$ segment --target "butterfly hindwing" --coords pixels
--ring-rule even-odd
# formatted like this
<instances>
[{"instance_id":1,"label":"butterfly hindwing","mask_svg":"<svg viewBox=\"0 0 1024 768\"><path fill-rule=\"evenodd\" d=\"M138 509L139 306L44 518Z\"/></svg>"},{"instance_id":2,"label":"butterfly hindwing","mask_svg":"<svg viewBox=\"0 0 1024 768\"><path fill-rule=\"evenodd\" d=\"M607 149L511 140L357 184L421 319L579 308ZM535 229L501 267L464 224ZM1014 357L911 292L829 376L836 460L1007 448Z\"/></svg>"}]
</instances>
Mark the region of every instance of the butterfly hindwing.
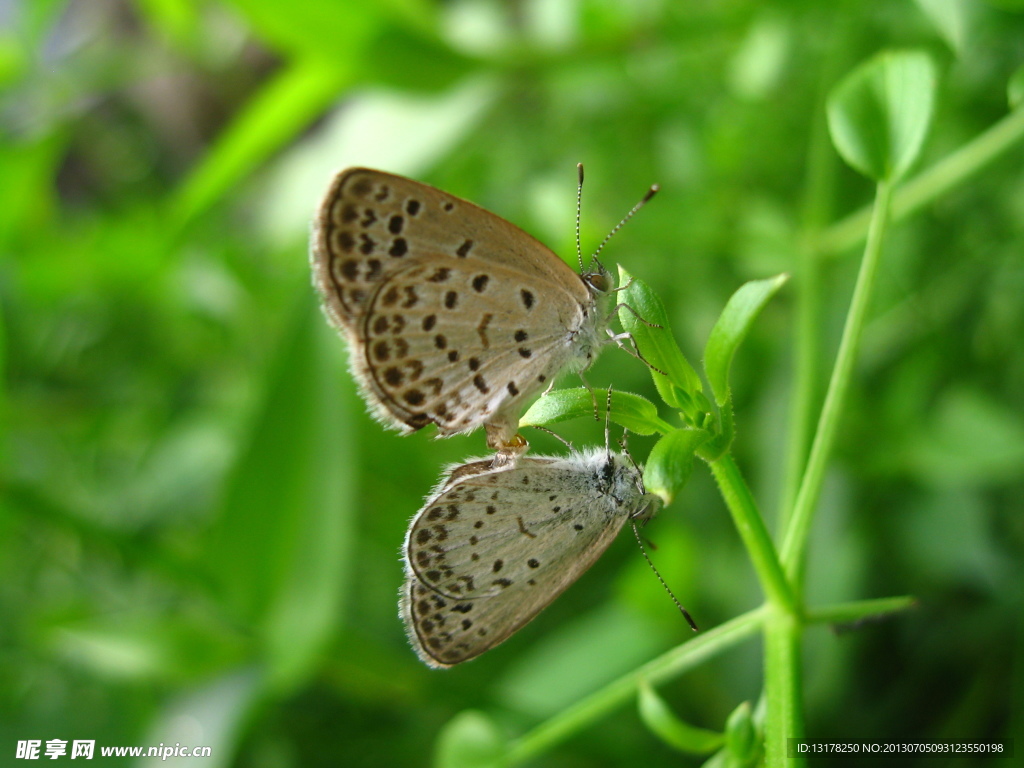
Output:
<instances>
[{"instance_id":1,"label":"butterfly hindwing","mask_svg":"<svg viewBox=\"0 0 1024 768\"><path fill-rule=\"evenodd\" d=\"M422 425L425 419L434 422L442 434L452 434L501 419L503 411L518 412L523 402L550 384L568 354L570 342L562 328L559 303L547 300L536 277L513 276L500 266L467 270L464 261L437 259L428 264L414 264L398 273L378 290L365 320L364 368L367 385L392 415L411 429ZM514 281L521 295L519 302L506 302L493 296L494 287Z\"/></svg>"}]
</instances>

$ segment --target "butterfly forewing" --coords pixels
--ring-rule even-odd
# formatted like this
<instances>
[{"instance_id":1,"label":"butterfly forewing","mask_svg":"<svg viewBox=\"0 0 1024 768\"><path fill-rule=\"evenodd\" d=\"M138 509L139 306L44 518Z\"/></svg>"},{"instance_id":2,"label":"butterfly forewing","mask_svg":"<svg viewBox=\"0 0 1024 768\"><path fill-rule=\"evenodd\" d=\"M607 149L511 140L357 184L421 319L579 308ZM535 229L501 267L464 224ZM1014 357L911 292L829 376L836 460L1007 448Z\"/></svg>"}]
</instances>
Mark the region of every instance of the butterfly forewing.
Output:
<instances>
[{"instance_id":1,"label":"butterfly forewing","mask_svg":"<svg viewBox=\"0 0 1024 768\"><path fill-rule=\"evenodd\" d=\"M413 521L406 540L407 576L403 613L413 644L428 663L444 666L467 660L498 644L527 623L583 573L601 555L629 517L639 512L649 501L634 487L620 498L613 496L603 451L587 457L575 455L567 459L523 458L514 466L487 471L481 463L463 466L427 503Z\"/></svg>"},{"instance_id":2,"label":"butterfly forewing","mask_svg":"<svg viewBox=\"0 0 1024 768\"><path fill-rule=\"evenodd\" d=\"M443 435L469 431L483 424L493 425L499 443L513 436L522 400L539 390L567 364L586 365L599 320L592 294L577 274L545 246L513 225L479 207L419 182L369 169L350 169L337 176L322 205L313 238L312 261L315 281L330 318L351 340L353 369L377 417L407 432L435 422ZM587 339L588 348L580 350L580 339Z\"/></svg>"}]
</instances>

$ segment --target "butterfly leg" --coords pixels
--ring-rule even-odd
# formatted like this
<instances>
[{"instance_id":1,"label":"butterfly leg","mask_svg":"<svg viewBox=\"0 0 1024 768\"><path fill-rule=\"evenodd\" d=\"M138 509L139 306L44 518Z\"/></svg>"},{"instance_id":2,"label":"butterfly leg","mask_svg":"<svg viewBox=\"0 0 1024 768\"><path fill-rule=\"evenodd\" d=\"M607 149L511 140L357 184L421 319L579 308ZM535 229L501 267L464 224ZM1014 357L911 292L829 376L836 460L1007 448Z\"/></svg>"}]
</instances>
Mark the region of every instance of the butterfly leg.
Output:
<instances>
[{"instance_id":1,"label":"butterfly leg","mask_svg":"<svg viewBox=\"0 0 1024 768\"><path fill-rule=\"evenodd\" d=\"M626 303L618 303L609 314L606 320L606 324L610 322L617 314L619 309L623 308L629 310L639 322L648 327L655 328L663 328L660 324L650 322L645 319L630 305ZM622 288L628 287L628 284Z\"/></svg>"},{"instance_id":2,"label":"butterfly leg","mask_svg":"<svg viewBox=\"0 0 1024 768\"><path fill-rule=\"evenodd\" d=\"M526 452L529 446L528 441L516 432L516 427L508 420L489 421L485 426L488 447L496 451L495 457L492 461L492 467L499 467L515 463L519 456Z\"/></svg>"},{"instance_id":3,"label":"butterfly leg","mask_svg":"<svg viewBox=\"0 0 1024 768\"><path fill-rule=\"evenodd\" d=\"M630 278L624 286L621 286L611 290L609 293L615 293L626 290L633 284L634 280L633 276L630 276Z\"/></svg>"},{"instance_id":4,"label":"butterfly leg","mask_svg":"<svg viewBox=\"0 0 1024 768\"><path fill-rule=\"evenodd\" d=\"M616 343L619 348L642 362L652 370L663 375L667 375L666 373L649 362L640 352L636 344L634 337L629 333L615 334L609 329L608 331L610 339ZM628 340L632 346L632 350L628 348L623 344L623 340Z\"/></svg>"}]
</instances>

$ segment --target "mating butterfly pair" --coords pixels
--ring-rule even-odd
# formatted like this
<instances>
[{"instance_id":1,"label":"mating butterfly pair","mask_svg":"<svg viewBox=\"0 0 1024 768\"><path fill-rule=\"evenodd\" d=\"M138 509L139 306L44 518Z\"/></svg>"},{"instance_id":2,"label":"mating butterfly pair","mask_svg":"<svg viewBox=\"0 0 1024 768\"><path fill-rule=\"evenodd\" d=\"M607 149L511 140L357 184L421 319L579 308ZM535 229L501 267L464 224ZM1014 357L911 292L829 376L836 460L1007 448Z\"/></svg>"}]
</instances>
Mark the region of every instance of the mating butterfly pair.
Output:
<instances>
[{"instance_id":1,"label":"mating butterfly pair","mask_svg":"<svg viewBox=\"0 0 1024 768\"><path fill-rule=\"evenodd\" d=\"M442 437L485 428L488 444L503 460L480 459L452 468L412 521L405 544L406 576L401 610L411 642L422 659L431 666L449 666L476 656L507 638L541 611L600 556L627 519L648 516L660 508L661 500L644 492L639 472L625 456L603 449L557 457L518 457L527 445L517 434L518 418L525 403L564 371L584 371L607 342L621 339L609 331L612 290L607 270L596 259L578 275L548 248L512 224L478 206L421 183L379 171L357 168L341 172L332 183L316 219L311 256L314 279L328 316L349 341L351 369L375 418L407 434L433 423Z\"/></svg>"}]
</instances>

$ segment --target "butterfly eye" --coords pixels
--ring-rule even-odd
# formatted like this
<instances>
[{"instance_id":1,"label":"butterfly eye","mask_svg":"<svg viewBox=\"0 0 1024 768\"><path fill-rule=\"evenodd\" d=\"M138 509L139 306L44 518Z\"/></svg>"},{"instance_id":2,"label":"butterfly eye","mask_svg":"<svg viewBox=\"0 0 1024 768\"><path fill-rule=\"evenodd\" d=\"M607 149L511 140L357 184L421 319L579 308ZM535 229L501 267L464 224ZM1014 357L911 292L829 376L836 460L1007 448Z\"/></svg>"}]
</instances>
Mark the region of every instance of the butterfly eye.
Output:
<instances>
[{"instance_id":1,"label":"butterfly eye","mask_svg":"<svg viewBox=\"0 0 1024 768\"><path fill-rule=\"evenodd\" d=\"M595 290L602 293L607 292L609 288L609 282L607 277L602 274L596 273L585 276L585 279L590 286Z\"/></svg>"}]
</instances>

